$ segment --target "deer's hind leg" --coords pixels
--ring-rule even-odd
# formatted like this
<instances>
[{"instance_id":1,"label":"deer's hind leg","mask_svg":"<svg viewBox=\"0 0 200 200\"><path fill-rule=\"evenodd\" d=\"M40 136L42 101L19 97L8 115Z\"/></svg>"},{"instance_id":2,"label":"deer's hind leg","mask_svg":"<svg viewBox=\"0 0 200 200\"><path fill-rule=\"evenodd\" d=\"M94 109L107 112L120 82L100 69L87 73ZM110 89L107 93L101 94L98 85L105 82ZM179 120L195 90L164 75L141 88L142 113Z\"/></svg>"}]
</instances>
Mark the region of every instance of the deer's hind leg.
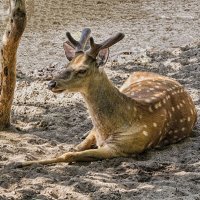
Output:
<instances>
[{"instance_id":1,"label":"deer's hind leg","mask_svg":"<svg viewBox=\"0 0 200 200\"><path fill-rule=\"evenodd\" d=\"M28 166L34 164L45 164L43 165L57 163L61 162L65 162L69 163L83 161L93 161L111 158L122 156L126 156L117 151L116 149L107 145L104 146L98 149L93 149L77 152L69 152L62 155L56 158L47 160L29 161L21 163L18 163L18 167L23 167Z\"/></svg>"},{"instance_id":2,"label":"deer's hind leg","mask_svg":"<svg viewBox=\"0 0 200 200\"><path fill-rule=\"evenodd\" d=\"M93 161L105 159L117 157L121 156L119 152L114 148L107 145L104 146L97 149L93 149L77 152L76 151L73 155L73 152L70 156L70 153L63 154L61 157L63 157L64 160L71 160L71 162L88 161Z\"/></svg>"}]
</instances>

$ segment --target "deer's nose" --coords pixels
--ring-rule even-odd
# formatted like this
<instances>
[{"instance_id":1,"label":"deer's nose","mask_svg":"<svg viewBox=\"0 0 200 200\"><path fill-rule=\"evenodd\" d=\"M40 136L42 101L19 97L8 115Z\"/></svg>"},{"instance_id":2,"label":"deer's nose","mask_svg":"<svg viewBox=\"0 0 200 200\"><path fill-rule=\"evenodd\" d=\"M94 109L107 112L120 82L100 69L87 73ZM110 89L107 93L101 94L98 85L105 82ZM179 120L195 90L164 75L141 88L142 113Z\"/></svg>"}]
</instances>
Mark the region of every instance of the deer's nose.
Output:
<instances>
[{"instance_id":1,"label":"deer's nose","mask_svg":"<svg viewBox=\"0 0 200 200\"><path fill-rule=\"evenodd\" d=\"M50 81L48 85L48 89L50 89L50 90L56 87L57 84L56 81Z\"/></svg>"}]
</instances>

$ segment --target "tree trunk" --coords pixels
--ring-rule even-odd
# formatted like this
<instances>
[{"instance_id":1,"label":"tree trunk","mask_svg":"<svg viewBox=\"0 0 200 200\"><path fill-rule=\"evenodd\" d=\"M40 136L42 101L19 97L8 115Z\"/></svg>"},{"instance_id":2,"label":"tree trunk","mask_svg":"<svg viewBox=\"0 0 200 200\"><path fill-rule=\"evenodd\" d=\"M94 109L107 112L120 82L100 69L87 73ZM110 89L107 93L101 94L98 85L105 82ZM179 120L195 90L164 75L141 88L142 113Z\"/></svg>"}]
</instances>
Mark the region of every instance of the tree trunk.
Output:
<instances>
[{"instance_id":1,"label":"tree trunk","mask_svg":"<svg viewBox=\"0 0 200 200\"><path fill-rule=\"evenodd\" d=\"M8 24L2 40L2 45L0 55L0 111L0 130L2 130L9 127L10 125L10 120L11 108L14 96L14 92L16 83L16 63L17 51L20 40L25 28L26 24L26 19L25 0L10 0L10 14Z\"/></svg>"}]
</instances>

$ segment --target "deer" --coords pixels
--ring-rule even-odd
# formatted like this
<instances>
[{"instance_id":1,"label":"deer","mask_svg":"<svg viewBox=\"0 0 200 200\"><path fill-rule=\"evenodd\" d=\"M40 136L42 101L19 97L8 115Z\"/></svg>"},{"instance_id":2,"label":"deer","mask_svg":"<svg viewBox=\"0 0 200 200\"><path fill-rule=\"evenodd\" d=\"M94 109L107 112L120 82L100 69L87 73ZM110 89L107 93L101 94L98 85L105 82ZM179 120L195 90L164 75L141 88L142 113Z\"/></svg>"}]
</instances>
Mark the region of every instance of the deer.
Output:
<instances>
[{"instance_id":1,"label":"deer","mask_svg":"<svg viewBox=\"0 0 200 200\"><path fill-rule=\"evenodd\" d=\"M95 43L93 37L90 36L91 30L85 27L79 41L75 40L69 32L66 33L68 40L64 44L65 55L69 61L65 70L61 72L49 82L48 87L53 93L72 92L79 92L82 96L86 104L92 119L93 127L87 136L80 144L76 146L74 151L68 152L55 158L49 159L30 161L25 161L19 164L21 167L36 164L48 164L64 162L69 163L87 161L92 161L122 157L128 157L132 155L139 154L149 149L176 143L185 138L191 136L193 128L197 119L197 112L191 97L185 90L183 86L174 79L150 72L134 72L125 82L120 89L114 86L112 82L108 79L103 67L106 63L109 55L109 48L124 38L124 33L119 33L99 44ZM86 49L88 41L90 48Z\"/></svg>"}]
</instances>

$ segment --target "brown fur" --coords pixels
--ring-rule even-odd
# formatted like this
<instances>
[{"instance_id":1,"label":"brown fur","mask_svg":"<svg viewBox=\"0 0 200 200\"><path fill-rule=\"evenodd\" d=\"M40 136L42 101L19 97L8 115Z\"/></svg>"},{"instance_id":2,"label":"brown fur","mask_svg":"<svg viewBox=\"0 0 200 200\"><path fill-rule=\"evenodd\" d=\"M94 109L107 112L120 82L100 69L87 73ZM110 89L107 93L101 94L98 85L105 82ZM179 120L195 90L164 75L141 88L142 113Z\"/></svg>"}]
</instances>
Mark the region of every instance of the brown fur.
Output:
<instances>
[{"instance_id":1,"label":"brown fur","mask_svg":"<svg viewBox=\"0 0 200 200\"><path fill-rule=\"evenodd\" d=\"M68 152L57 158L53 159L37 161L22 162L22 166L30 165L35 163L48 164L60 162L65 162L88 161L124 156L128 156L131 154L140 153L147 149L168 144L174 143L186 137L190 136L196 121L197 116L195 108L191 98L179 83L172 79L155 74L146 72L137 72L131 75L119 91L110 81L103 70L96 67L96 62L83 53L78 58L78 63L76 57L72 61L67 68L69 75L61 75L62 79L59 77L55 78L57 85L53 90L54 92L62 90L79 92L83 95L93 122L93 128L85 140L81 144L76 147L77 152ZM83 75L77 75L78 71L78 65L81 60L85 60L88 65L86 66L87 72ZM95 143L99 147L96 149L91 149Z\"/></svg>"}]
</instances>

